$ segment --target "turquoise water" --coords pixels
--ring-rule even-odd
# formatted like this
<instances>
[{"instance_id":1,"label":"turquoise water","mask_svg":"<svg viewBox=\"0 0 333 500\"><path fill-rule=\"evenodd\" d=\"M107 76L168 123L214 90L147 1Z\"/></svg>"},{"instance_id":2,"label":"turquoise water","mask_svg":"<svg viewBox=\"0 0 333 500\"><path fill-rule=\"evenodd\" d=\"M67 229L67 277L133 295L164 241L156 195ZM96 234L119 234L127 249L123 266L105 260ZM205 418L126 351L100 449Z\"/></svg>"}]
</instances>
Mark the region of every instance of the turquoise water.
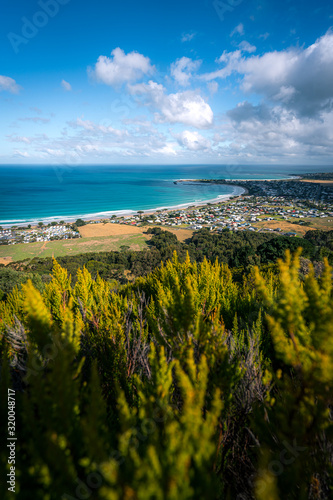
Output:
<instances>
[{"instance_id":1,"label":"turquoise water","mask_svg":"<svg viewBox=\"0 0 333 500\"><path fill-rule=\"evenodd\" d=\"M131 213L132 211L154 209L164 207L172 207L201 202L241 193L240 188L226 185L174 184L176 179L215 178L238 179L277 179L286 177L291 173L297 173L297 168L293 167L237 166L218 166L214 165L190 166L81 166L74 167L60 166L10 166L0 166L0 225L19 224L45 220L75 219L79 217L101 215L110 215L114 213ZM304 172L304 167L299 167L299 172Z\"/></svg>"}]
</instances>

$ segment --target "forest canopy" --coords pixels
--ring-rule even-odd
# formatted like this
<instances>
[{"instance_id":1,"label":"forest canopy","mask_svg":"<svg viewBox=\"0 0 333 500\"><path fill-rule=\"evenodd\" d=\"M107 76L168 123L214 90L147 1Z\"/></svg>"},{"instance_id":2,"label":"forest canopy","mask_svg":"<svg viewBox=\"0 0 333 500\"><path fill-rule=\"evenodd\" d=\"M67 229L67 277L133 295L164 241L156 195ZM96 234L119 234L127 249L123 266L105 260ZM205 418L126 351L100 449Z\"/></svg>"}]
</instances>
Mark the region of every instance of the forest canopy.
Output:
<instances>
[{"instance_id":1,"label":"forest canopy","mask_svg":"<svg viewBox=\"0 0 333 500\"><path fill-rule=\"evenodd\" d=\"M205 258L214 263L216 259L227 264L233 269L234 275L238 269L238 273L248 272L252 266L265 264L274 266L277 258L283 258L287 249L293 252L299 247L303 247L302 256L315 262L323 262L324 257L328 258L330 264L333 264L333 231L308 231L303 238L287 237L272 233L233 232L226 230L219 233L213 233L206 229L198 230L185 242L179 242L175 234L156 227L147 230L152 236L149 242L149 248L141 251L132 251L126 248L117 251L79 254L74 256L58 257L58 261L71 275L75 283L78 269L85 266L95 279L98 275L108 281L124 284L138 277L150 273L163 262L172 259L173 252L176 251L180 260L185 260L187 251L192 261L202 262ZM5 297L15 286L26 281L31 276L37 288L41 290L42 285L49 281L53 265L52 258L36 258L18 262L14 262L6 266L0 265L0 297Z\"/></svg>"}]
</instances>

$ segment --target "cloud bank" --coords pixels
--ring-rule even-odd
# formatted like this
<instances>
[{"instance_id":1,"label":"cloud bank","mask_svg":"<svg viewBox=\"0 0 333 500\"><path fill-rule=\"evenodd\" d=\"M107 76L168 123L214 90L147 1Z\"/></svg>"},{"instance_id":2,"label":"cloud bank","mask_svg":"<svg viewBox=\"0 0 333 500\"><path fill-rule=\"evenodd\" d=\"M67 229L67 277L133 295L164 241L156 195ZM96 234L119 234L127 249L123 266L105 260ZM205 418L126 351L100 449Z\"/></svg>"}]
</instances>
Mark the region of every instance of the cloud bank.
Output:
<instances>
[{"instance_id":1,"label":"cloud bank","mask_svg":"<svg viewBox=\"0 0 333 500\"><path fill-rule=\"evenodd\" d=\"M217 62L223 63L224 67L216 71L206 74L202 78L208 81L227 78L234 73L243 76L239 87L247 94L256 94L262 96L272 102L278 102L287 108L296 112L299 116L310 117L318 116L321 112L332 108L333 90L333 33L331 30L307 48L293 48L282 51L268 52L260 56L244 57L244 50L249 49L244 45L238 50L231 52L224 51Z\"/></svg>"}]
</instances>

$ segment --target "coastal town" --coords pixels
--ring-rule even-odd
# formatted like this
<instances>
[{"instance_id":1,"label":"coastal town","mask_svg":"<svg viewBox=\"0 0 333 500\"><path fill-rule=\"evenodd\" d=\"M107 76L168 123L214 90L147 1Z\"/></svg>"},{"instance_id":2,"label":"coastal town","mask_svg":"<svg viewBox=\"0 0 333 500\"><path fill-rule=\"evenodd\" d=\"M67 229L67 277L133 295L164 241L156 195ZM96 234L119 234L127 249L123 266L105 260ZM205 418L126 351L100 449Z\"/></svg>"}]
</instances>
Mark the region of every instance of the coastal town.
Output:
<instances>
[{"instance_id":1,"label":"coastal town","mask_svg":"<svg viewBox=\"0 0 333 500\"><path fill-rule=\"evenodd\" d=\"M61 224L52 223L47 226L41 223L36 227L17 227L13 226L8 228L0 227L0 245L7 245L23 243L32 243L36 242L62 240L71 239L80 237L78 230L72 228L72 224L67 224L64 222Z\"/></svg>"},{"instance_id":2,"label":"coastal town","mask_svg":"<svg viewBox=\"0 0 333 500\"><path fill-rule=\"evenodd\" d=\"M333 221L333 203L317 203L309 204L299 199L287 202L283 197L271 196L258 197L252 196L241 197L217 204L208 204L204 206L172 211L162 210L152 215L140 216L136 215L129 218L113 218L110 222L135 225L142 224L149 224L170 227L178 227L196 230L205 227L213 231L232 230L269 231L275 231L290 235L296 235L296 231L283 231L282 227L275 228L265 227L265 222L269 223L273 221L280 222L283 227L285 222L302 226L311 226L317 219L326 219L328 223Z\"/></svg>"},{"instance_id":3,"label":"coastal town","mask_svg":"<svg viewBox=\"0 0 333 500\"><path fill-rule=\"evenodd\" d=\"M310 202L321 203L333 202L333 184L307 181L279 180L272 180L268 181L227 181L226 184L237 185L246 189L249 194L257 196L278 197L282 197L283 199L298 200L306 200Z\"/></svg>"},{"instance_id":4,"label":"coastal town","mask_svg":"<svg viewBox=\"0 0 333 500\"><path fill-rule=\"evenodd\" d=\"M113 215L112 218L71 222L60 221L61 223L52 222L45 226L41 221L36 227L0 227L0 245L72 239L81 237L79 230L80 225L99 223L109 223L136 226L155 226L196 230L204 228L217 232L225 230L238 231L275 231L288 236L297 236L299 228L303 226L314 229L318 226L318 221L333 225L333 185L313 182L287 181L227 181L227 183L241 186L247 191L242 195L217 203L172 210L140 211L132 215L120 216ZM222 180L203 180L194 182L222 182Z\"/></svg>"}]
</instances>

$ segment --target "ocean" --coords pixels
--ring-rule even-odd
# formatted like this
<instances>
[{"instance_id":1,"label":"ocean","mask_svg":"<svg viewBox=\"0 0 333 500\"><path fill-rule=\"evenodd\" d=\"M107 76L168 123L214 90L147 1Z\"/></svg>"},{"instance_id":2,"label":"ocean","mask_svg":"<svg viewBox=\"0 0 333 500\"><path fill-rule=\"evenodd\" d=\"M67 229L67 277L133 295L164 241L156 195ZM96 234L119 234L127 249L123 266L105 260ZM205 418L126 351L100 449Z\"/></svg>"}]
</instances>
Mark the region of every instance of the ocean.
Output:
<instances>
[{"instance_id":1,"label":"ocean","mask_svg":"<svg viewBox=\"0 0 333 500\"><path fill-rule=\"evenodd\" d=\"M141 210L149 210L170 207L179 207L211 200L221 199L243 192L239 187L226 185L173 183L179 179L216 179L220 178L231 179L280 179L292 174L320 171L331 171L330 167L253 166L227 165L117 166L30 166L2 165L0 169L0 225L4 226L13 224L20 225L42 221L73 220L86 217L107 217L113 214L128 214Z\"/></svg>"}]
</instances>

